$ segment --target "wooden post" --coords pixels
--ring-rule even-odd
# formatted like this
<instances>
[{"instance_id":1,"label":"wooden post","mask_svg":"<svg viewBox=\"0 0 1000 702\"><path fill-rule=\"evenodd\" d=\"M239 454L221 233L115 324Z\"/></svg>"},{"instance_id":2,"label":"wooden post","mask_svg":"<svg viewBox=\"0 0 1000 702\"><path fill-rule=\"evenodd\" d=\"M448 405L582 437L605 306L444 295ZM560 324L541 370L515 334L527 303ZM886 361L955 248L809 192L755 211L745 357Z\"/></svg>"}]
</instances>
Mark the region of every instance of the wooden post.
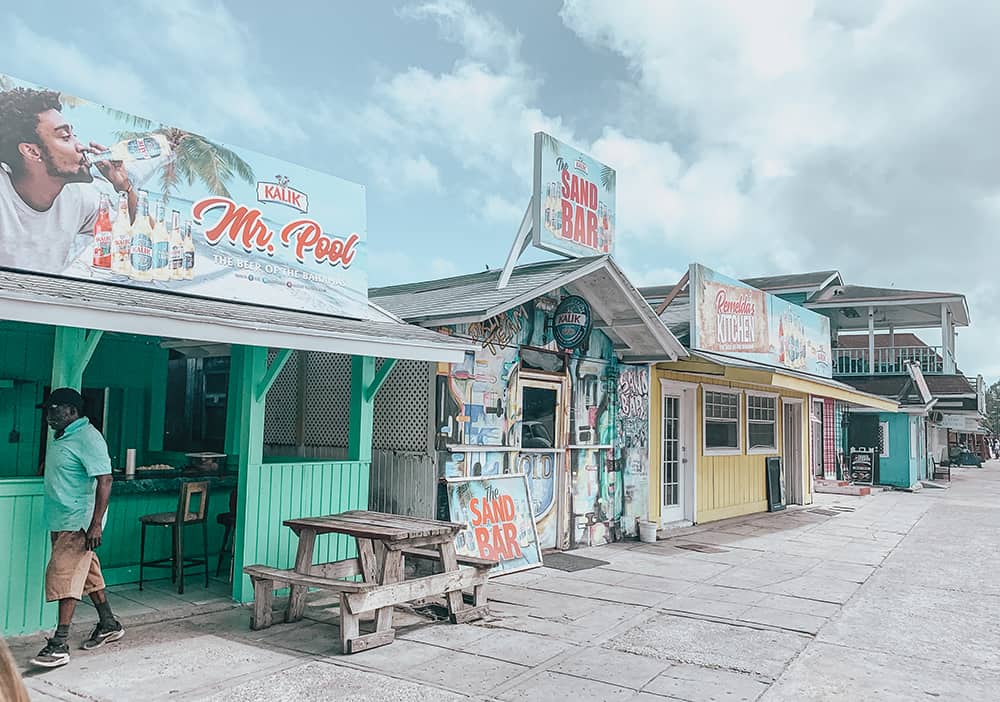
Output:
<instances>
[{"instance_id":1,"label":"wooden post","mask_svg":"<svg viewBox=\"0 0 1000 702\"><path fill-rule=\"evenodd\" d=\"M265 396L258 397L254 391L265 378L267 370L267 348L258 347L232 346L231 374L234 368L241 377L239 384L239 395L229 398L228 410L233 416L230 450L235 452L238 457L239 472L238 477L237 512L234 534L233 567L233 598L241 603L250 592L249 578L243 574L244 558L243 551L247 516L246 511L248 470L251 465L259 465L263 460L263 445Z\"/></svg>"},{"instance_id":2,"label":"wooden post","mask_svg":"<svg viewBox=\"0 0 1000 702\"><path fill-rule=\"evenodd\" d=\"M369 391L375 381L375 358L367 356L352 356L350 419L348 457L350 461L370 462L372 458L372 434L374 398Z\"/></svg>"}]
</instances>

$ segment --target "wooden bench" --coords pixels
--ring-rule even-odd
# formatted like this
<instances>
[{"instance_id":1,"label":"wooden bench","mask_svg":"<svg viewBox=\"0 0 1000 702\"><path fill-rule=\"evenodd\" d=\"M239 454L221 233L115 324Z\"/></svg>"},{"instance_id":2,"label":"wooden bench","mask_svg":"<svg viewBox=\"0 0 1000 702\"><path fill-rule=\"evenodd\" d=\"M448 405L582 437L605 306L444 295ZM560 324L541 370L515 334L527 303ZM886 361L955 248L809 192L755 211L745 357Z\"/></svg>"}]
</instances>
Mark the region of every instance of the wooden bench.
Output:
<instances>
[{"instance_id":1,"label":"wooden bench","mask_svg":"<svg viewBox=\"0 0 1000 702\"><path fill-rule=\"evenodd\" d=\"M477 578L473 586L473 602L471 607L461 610L457 614L452 612L449 616L451 623L464 623L482 618L487 613L487 598L486 589L489 571L496 565L496 561L472 556L457 554L456 559L459 565L474 569L481 578ZM441 557L439 552L431 549L409 548L403 550L404 557L441 563Z\"/></svg>"},{"instance_id":2,"label":"wooden bench","mask_svg":"<svg viewBox=\"0 0 1000 702\"><path fill-rule=\"evenodd\" d=\"M304 614L305 594L310 587L337 591L344 593L350 592L355 593L371 589L373 585L321 576L313 574L307 575L298 573L292 569L279 569L263 565L247 565L243 570L251 579L254 589L254 606L251 618L251 629L256 630L267 628L272 625L273 591L282 587L297 585L302 587L292 589L285 615L285 622L299 621Z\"/></svg>"}]
</instances>

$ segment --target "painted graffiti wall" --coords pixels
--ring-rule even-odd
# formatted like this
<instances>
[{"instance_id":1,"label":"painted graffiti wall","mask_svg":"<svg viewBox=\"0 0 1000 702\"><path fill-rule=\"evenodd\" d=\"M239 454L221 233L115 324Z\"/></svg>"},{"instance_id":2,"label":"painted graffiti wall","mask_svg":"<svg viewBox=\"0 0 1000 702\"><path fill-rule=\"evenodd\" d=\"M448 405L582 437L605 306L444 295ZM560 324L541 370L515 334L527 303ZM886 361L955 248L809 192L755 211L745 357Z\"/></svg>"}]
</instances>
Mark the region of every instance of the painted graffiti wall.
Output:
<instances>
[{"instance_id":1,"label":"painted graffiti wall","mask_svg":"<svg viewBox=\"0 0 1000 702\"><path fill-rule=\"evenodd\" d=\"M435 428L441 477L454 478L522 473L527 474L541 548L562 548L605 543L635 532L635 518L648 500L648 369L618 364L611 341L602 331L586 328L575 348L565 348L566 328L554 323L560 303L570 297L565 294L535 300L481 323L451 326L438 331L477 341L478 349L462 364L441 364L438 371ZM539 403L551 398L555 406L551 410L539 409ZM573 309L573 319L587 310Z\"/></svg>"},{"instance_id":2,"label":"painted graffiti wall","mask_svg":"<svg viewBox=\"0 0 1000 702\"><path fill-rule=\"evenodd\" d=\"M644 366L622 366L619 377L618 390L618 436L617 449L619 454L623 481L623 526L630 536L636 531L636 519L648 517L649 491L649 410L650 406L649 387L649 369Z\"/></svg>"}]
</instances>

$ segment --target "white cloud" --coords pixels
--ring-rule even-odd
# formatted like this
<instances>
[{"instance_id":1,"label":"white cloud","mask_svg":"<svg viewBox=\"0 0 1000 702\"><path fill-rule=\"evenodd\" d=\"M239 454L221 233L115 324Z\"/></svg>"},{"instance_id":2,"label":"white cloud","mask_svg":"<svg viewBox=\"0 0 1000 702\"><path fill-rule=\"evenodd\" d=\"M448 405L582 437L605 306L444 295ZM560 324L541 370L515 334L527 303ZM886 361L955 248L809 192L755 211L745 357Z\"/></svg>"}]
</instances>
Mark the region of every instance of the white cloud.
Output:
<instances>
[{"instance_id":1,"label":"white cloud","mask_svg":"<svg viewBox=\"0 0 1000 702\"><path fill-rule=\"evenodd\" d=\"M520 64L519 54L521 43L521 35L512 33L494 16L474 10L468 3L458 0L434 0L406 7L398 12L401 17L416 19L432 19L438 24L447 39L461 45L465 50L469 58L489 62L494 62L504 66L515 67Z\"/></svg>"},{"instance_id":2,"label":"white cloud","mask_svg":"<svg viewBox=\"0 0 1000 702\"><path fill-rule=\"evenodd\" d=\"M483 216L490 220L511 226L515 229L511 233L512 238L524 214L526 206L524 203L520 204L495 194L488 194L483 202L482 211Z\"/></svg>"},{"instance_id":3,"label":"white cloud","mask_svg":"<svg viewBox=\"0 0 1000 702\"><path fill-rule=\"evenodd\" d=\"M55 88L78 94L83 98L152 119L205 133L210 138L239 129L256 139L264 137L288 143L299 142L307 137L299 113L292 107L297 101L286 99L283 87L270 73L264 60L249 48L255 46L245 25L220 2L197 4L189 0L165 3L146 0L126 12L114 13L105 26L103 41L112 43L132 57L127 63L111 57L115 52L103 52L81 34L78 42L58 40L28 26L16 16L0 16L8 30L8 52L14 62L9 71L25 80L36 82L42 76ZM211 47L211 63L205 63L206 47ZM31 57L21 67L18 57Z\"/></svg>"}]
</instances>

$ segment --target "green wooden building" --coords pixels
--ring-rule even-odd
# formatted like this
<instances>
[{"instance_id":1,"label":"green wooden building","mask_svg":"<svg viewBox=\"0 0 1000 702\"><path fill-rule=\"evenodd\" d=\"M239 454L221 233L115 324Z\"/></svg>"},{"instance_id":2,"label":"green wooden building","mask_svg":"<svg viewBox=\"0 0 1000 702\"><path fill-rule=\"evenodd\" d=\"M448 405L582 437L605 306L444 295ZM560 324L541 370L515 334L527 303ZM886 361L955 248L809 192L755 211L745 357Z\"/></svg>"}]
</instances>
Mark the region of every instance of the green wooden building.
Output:
<instances>
[{"instance_id":1,"label":"green wooden building","mask_svg":"<svg viewBox=\"0 0 1000 702\"><path fill-rule=\"evenodd\" d=\"M44 573L50 543L42 520L43 480L39 474L48 434L36 405L51 387L72 386L84 392L88 416L105 433L116 472L104 542L98 551L109 586L138 580L139 515L176 509L180 481L198 478L212 482L209 522L215 527L215 514L228 511L230 491L237 490L233 572L240 575L243 564L258 562L288 568L294 555L296 539L281 523L286 518L325 514L368 506L374 399L398 360L462 363L470 344L404 323L372 305L366 320L349 319L0 270L0 527L10 565L0 573L0 635L36 632L55 623L55 606L44 602ZM289 450L287 455L263 455L267 393L294 351L350 358L346 452L342 460L311 460ZM140 472L131 480L122 473L128 449L136 449L138 466L163 465L180 468L189 462L186 452L212 450L226 454L223 465L205 476L180 471ZM336 560L350 555L346 539L317 543L319 560ZM234 577L232 595L236 602L252 599L252 590L246 577ZM166 533L147 543L147 558L170 554ZM210 552L218 552L222 528L212 528ZM309 370L303 365L299 387L309 387Z\"/></svg>"}]
</instances>

